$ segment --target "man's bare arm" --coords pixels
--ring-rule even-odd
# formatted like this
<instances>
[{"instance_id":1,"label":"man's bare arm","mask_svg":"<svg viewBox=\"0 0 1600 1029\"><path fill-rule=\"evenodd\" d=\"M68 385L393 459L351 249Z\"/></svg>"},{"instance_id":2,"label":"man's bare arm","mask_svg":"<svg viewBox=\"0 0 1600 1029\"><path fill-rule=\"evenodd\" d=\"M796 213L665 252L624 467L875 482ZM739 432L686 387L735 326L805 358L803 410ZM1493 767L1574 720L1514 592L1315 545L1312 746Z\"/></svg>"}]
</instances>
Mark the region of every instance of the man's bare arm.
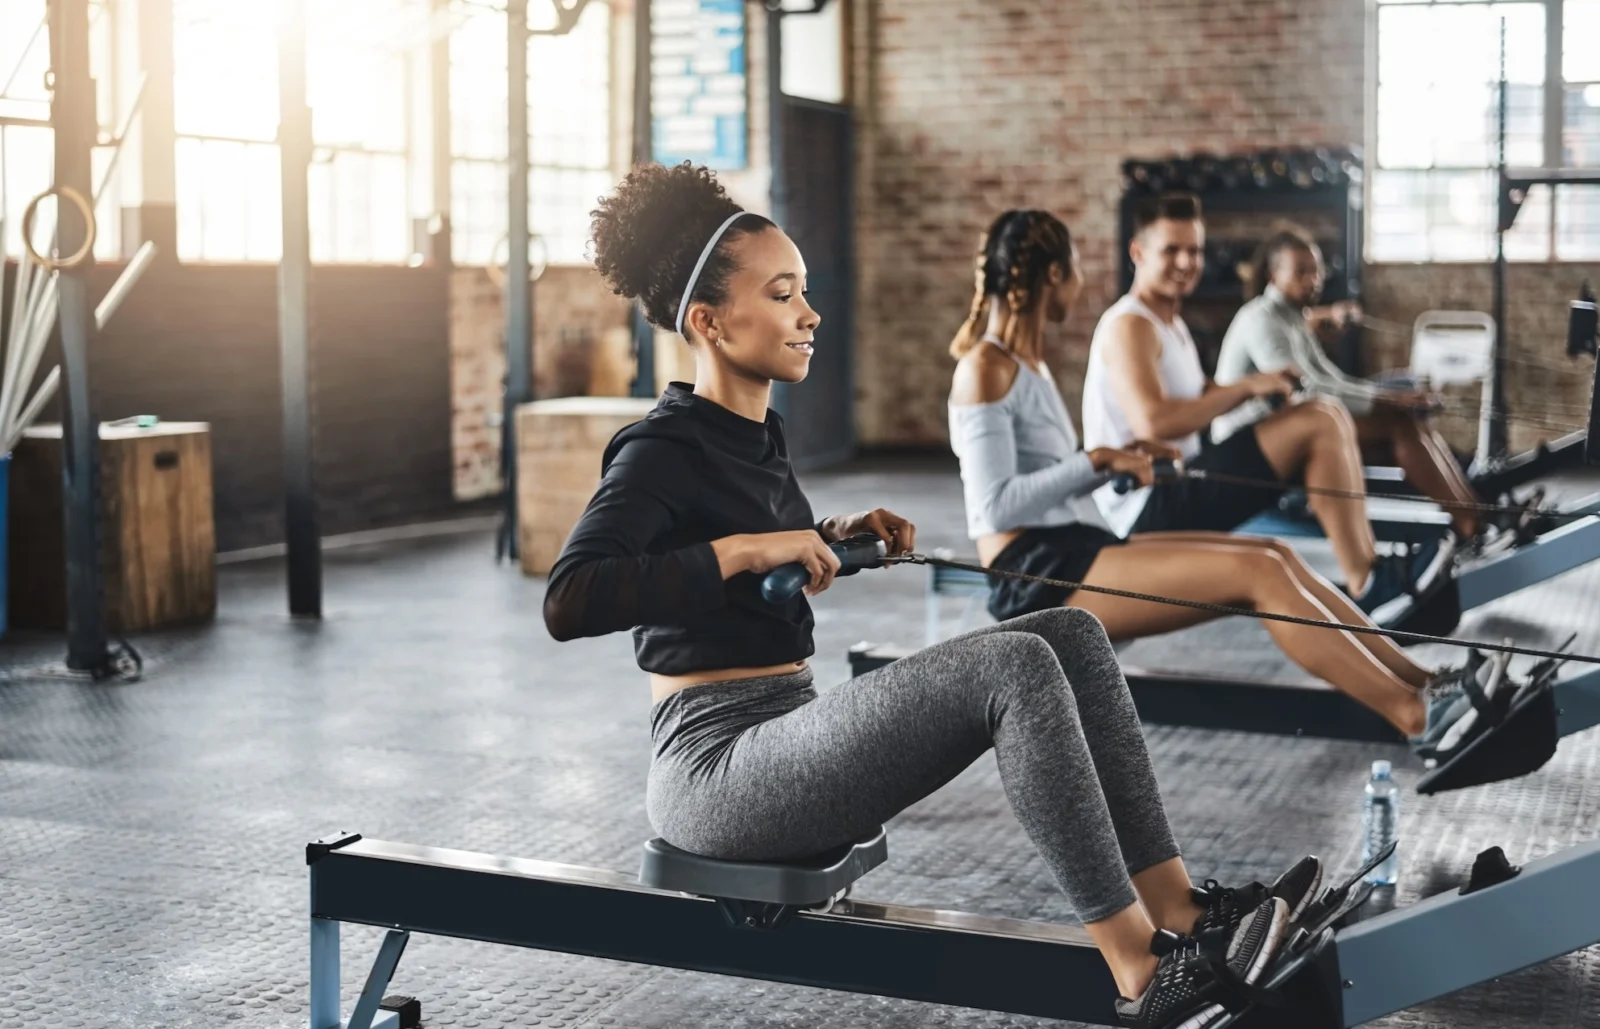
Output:
<instances>
[{"instance_id":1,"label":"man's bare arm","mask_svg":"<svg viewBox=\"0 0 1600 1029\"><path fill-rule=\"evenodd\" d=\"M1123 316L1111 326L1105 358L1115 394L1136 438L1176 440L1206 428L1214 418L1235 408L1252 397L1277 393L1287 396L1293 389L1288 377L1280 373L1260 373L1226 386L1212 385L1198 398L1175 398L1168 395L1160 380L1159 367L1162 345L1154 326L1146 319L1132 314Z\"/></svg>"}]
</instances>

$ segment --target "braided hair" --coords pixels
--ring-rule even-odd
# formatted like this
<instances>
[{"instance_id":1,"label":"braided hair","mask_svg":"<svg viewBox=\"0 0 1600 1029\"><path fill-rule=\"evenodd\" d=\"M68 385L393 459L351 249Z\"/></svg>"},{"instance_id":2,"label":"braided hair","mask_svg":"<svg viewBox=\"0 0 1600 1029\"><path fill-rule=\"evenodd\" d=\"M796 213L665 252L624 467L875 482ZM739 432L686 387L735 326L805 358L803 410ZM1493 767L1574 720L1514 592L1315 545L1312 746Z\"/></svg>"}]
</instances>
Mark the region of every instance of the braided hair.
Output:
<instances>
[{"instance_id":1,"label":"braided hair","mask_svg":"<svg viewBox=\"0 0 1600 1029\"><path fill-rule=\"evenodd\" d=\"M635 167L591 213L591 240L595 266L615 294L641 300L648 321L664 330L674 328L683 293L703 248L721 223L741 211L709 169L686 161L671 168L654 163ZM726 302L728 282L738 268L730 247L738 239L776 226L762 215L746 212L728 227L706 261L689 299L715 305Z\"/></svg>"},{"instance_id":2,"label":"braided hair","mask_svg":"<svg viewBox=\"0 0 1600 1029\"><path fill-rule=\"evenodd\" d=\"M980 242L975 261L975 290L969 314L949 346L951 355L959 360L980 341L985 331L992 296L1003 297L1013 312L1019 314L1032 310L1043 296L1051 265L1058 265L1067 276L1072 272L1072 243L1068 228L1057 218L1045 210L1010 210L998 216ZM1007 345L1020 320L1014 318L1006 328Z\"/></svg>"},{"instance_id":3,"label":"braided hair","mask_svg":"<svg viewBox=\"0 0 1600 1029\"><path fill-rule=\"evenodd\" d=\"M1299 252L1316 253L1316 243L1307 231L1296 223L1285 221L1274 222L1265 239L1257 246L1243 275L1245 298L1250 299L1263 293L1271 279L1273 267L1279 256L1287 252Z\"/></svg>"}]
</instances>

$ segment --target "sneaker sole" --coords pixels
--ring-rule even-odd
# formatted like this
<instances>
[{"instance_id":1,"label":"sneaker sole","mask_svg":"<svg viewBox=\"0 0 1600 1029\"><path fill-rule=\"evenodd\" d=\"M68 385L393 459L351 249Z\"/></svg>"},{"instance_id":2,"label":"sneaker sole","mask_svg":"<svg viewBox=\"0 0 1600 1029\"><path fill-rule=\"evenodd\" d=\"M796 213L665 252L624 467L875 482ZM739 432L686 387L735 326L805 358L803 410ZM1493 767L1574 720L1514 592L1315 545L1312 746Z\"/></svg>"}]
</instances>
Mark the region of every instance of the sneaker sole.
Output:
<instances>
[{"instance_id":1,"label":"sneaker sole","mask_svg":"<svg viewBox=\"0 0 1600 1029\"><path fill-rule=\"evenodd\" d=\"M1205 1029L1227 1014L1226 1010L1220 1005L1213 1004L1192 1015L1170 1029Z\"/></svg>"},{"instance_id":2,"label":"sneaker sole","mask_svg":"<svg viewBox=\"0 0 1600 1029\"><path fill-rule=\"evenodd\" d=\"M1244 976L1244 981L1248 984L1254 984L1266 968L1270 967L1277 955L1287 935L1289 920L1287 916L1287 905L1278 898L1274 898L1275 902L1272 919L1265 943L1257 950Z\"/></svg>"},{"instance_id":3,"label":"sneaker sole","mask_svg":"<svg viewBox=\"0 0 1600 1029\"><path fill-rule=\"evenodd\" d=\"M1318 895L1323 879L1323 868L1320 861L1317 866L1316 875L1296 906L1288 913L1288 920L1291 924L1296 922L1302 917Z\"/></svg>"}]
</instances>

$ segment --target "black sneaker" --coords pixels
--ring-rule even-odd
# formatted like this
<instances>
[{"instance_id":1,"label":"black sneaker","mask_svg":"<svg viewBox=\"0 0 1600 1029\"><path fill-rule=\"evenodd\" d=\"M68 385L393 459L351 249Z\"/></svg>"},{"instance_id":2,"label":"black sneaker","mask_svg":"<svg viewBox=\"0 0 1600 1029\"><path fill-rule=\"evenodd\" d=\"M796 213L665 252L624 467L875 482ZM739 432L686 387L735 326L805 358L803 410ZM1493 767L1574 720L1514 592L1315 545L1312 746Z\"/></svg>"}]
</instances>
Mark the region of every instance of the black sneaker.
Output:
<instances>
[{"instance_id":1,"label":"black sneaker","mask_svg":"<svg viewBox=\"0 0 1600 1029\"><path fill-rule=\"evenodd\" d=\"M1224 1000L1237 994L1236 984L1253 985L1270 966L1282 943L1288 927L1287 908L1279 898L1270 898L1245 915L1223 949L1221 933L1215 931L1196 936L1181 936L1163 931L1154 935L1150 950L1160 958L1154 977L1144 993L1135 1000L1120 998L1114 1003L1119 1020L1131 1029L1207 1029L1227 1015Z\"/></svg>"},{"instance_id":2,"label":"black sneaker","mask_svg":"<svg viewBox=\"0 0 1600 1029\"><path fill-rule=\"evenodd\" d=\"M1301 918L1319 893L1323 879L1323 864L1315 855L1309 855L1299 861L1277 879L1271 887L1272 895L1285 903L1290 924L1295 923Z\"/></svg>"},{"instance_id":3,"label":"black sneaker","mask_svg":"<svg viewBox=\"0 0 1600 1029\"><path fill-rule=\"evenodd\" d=\"M1314 900L1323 878L1322 862L1314 856L1307 856L1299 861L1268 887L1254 881L1241 887L1223 887L1214 879L1207 879L1203 886L1192 889L1193 901L1204 909L1194 928L1196 935L1220 928L1231 935L1244 917L1271 896L1285 901L1290 922L1296 922Z\"/></svg>"}]
</instances>

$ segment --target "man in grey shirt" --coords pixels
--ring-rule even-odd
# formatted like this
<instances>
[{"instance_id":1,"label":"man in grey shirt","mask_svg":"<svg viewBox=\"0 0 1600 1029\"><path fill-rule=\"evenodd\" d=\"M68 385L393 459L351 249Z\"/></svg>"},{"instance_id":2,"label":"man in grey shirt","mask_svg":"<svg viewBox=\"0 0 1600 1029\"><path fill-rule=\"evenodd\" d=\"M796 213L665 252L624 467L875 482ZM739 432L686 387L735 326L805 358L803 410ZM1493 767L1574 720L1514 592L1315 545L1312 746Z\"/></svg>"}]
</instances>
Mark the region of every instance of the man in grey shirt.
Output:
<instances>
[{"instance_id":1,"label":"man in grey shirt","mask_svg":"<svg viewBox=\"0 0 1600 1029\"><path fill-rule=\"evenodd\" d=\"M1429 418L1430 396L1404 384L1386 385L1346 375L1329 359L1314 331L1319 325L1341 325L1360 318L1359 306L1345 301L1331 307L1310 308L1321 292L1325 273L1320 250L1308 234L1298 227L1284 226L1275 230L1256 252L1254 282L1264 284L1263 292L1242 307L1226 332L1218 358L1215 381L1225 385L1261 371L1290 370L1299 376L1307 393L1340 401L1354 418L1364 455L1371 461L1397 463L1420 493L1437 502L1471 504L1479 500L1448 446ZM1218 417L1210 426L1215 443L1268 415L1270 408L1256 399ZM1476 512L1466 507L1449 508L1456 533L1464 540L1474 539L1483 528Z\"/></svg>"}]
</instances>

